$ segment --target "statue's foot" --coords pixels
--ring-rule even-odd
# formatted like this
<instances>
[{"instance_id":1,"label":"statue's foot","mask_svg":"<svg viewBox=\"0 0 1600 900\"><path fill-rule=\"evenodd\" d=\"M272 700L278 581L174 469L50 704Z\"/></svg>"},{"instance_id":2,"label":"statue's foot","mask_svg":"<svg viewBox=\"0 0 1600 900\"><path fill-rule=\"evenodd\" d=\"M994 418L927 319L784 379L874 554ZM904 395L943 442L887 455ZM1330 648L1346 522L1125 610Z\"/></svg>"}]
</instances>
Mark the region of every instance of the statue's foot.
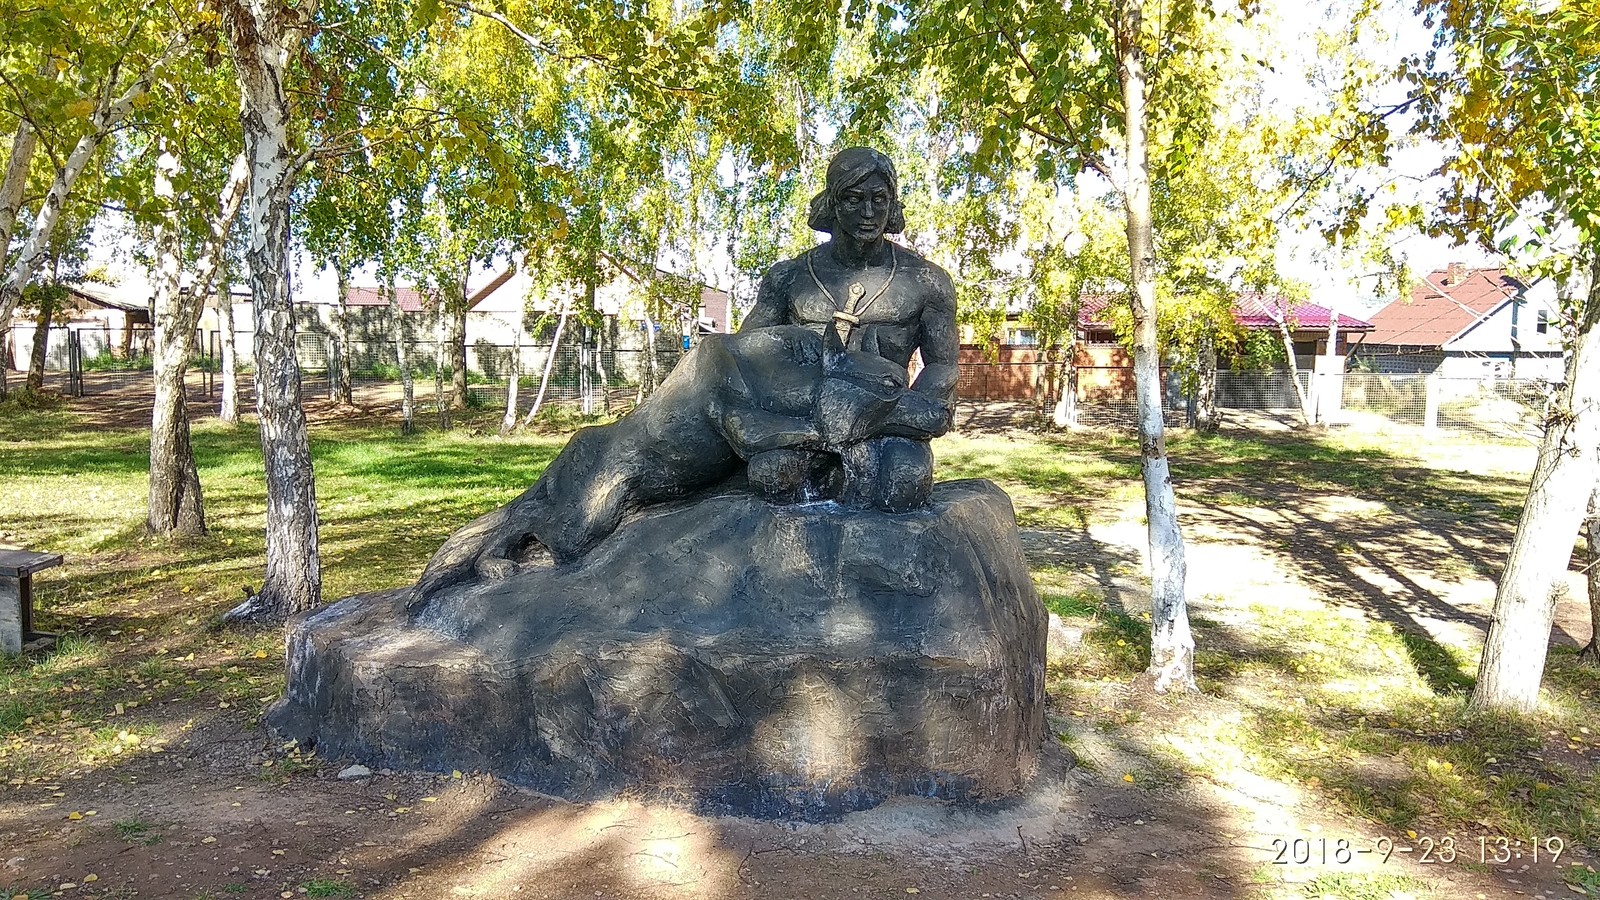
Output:
<instances>
[{"instance_id":1,"label":"statue's foot","mask_svg":"<svg viewBox=\"0 0 1600 900\"><path fill-rule=\"evenodd\" d=\"M933 463L931 450L927 442L898 437L884 437L850 445L841 455L843 466L843 484L838 500L843 505L895 513L906 512L924 506L931 495Z\"/></svg>"}]
</instances>

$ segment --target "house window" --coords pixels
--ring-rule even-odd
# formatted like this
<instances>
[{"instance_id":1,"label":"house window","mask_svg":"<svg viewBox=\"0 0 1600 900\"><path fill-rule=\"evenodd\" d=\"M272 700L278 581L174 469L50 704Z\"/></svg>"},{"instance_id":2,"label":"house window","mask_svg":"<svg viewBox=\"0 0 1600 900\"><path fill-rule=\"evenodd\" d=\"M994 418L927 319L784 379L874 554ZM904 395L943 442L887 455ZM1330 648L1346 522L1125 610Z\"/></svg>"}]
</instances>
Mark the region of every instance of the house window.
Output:
<instances>
[{"instance_id":1,"label":"house window","mask_svg":"<svg viewBox=\"0 0 1600 900\"><path fill-rule=\"evenodd\" d=\"M1037 336L1034 329L1012 329L1009 342L1013 345L1028 346L1037 346Z\"/></svg>"},{"instance_id":2,"label":"house window","mask_svg":"<svg viewBox=\"0 0 1600 900\"><path fill-rule=\"evenodd\" d=\"M1549 320L1549 313L1545 310L1537 310L1536 317L1535 329L1537 333L1544 334L1548 332Z\"/></svg>"}]
</instances>

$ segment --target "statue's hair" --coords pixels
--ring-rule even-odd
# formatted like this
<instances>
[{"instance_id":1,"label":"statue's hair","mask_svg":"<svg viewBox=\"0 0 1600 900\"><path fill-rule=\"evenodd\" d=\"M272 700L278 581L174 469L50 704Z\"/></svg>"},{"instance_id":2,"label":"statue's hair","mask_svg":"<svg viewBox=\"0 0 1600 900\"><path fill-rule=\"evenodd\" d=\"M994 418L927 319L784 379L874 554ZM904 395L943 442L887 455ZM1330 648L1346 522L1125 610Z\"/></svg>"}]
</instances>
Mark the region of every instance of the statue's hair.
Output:
<instances>
[{"instance_id":1,"label":"statue's hair","mask_svg":"<svg viewBox=\"0 0 1600 900\"><path fill-rule=\"evenodd\" d=\"M899 197L898 179L892 161L884 154L871 148L853 147L841 151L834 156L828 167L824 189L813 196L809 206L808 225L815 231L833 234L837 223L836 206L842 193L874 174L882 175L888 183L890 207L885 233L898 234L905 230L904 209Z\"/></svg>"}]
</instances>

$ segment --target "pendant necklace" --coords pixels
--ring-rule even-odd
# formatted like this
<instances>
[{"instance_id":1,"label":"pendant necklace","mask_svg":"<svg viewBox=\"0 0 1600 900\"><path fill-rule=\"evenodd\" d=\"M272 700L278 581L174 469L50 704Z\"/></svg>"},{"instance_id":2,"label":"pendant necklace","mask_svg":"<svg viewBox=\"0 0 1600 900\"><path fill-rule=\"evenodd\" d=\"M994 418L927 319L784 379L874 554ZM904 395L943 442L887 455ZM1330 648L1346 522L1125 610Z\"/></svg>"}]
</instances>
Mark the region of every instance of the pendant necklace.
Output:
<instances>
[{"instance_id":1,"label":"pendant necklace","mask_svg":"<svg viewBox=\"0 0 1600 900\"><path fill-rule=\"evenodd\" d=\"M894 280L898 270L898 258L892 242L888 243L891 260L891 271L884 283L872 297L862 302L867 290L858 280L850 283L847 290L848 294L846 302L842 305L821 281L814 269L813 257L818 247L807 254L807 266L814 283L833 307L832 319L842 344L848 347L853 330L861 324L861 317L870 306L885 294Z\"/></svg>"}]
</instances>

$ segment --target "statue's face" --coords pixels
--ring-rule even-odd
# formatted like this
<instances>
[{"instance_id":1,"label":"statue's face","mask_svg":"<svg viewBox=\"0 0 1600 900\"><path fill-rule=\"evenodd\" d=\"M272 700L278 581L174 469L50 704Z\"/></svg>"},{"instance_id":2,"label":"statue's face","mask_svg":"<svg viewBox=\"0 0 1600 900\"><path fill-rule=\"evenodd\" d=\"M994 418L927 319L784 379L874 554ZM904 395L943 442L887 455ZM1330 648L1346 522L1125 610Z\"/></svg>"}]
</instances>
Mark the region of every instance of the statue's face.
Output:
<instances>
[{"instance_id":1,"label":"statue's face","mask_svg":"<svg viewBox=\"0 0 1600 900\"><path fill-rule=\"evenodd\" d=\"M863 242L875 241L883 236L889 219L892 197L887 179L881 174L874 173L842 191L836 202L835 215L839 233Z\"/></svg>"}]
</instances>

